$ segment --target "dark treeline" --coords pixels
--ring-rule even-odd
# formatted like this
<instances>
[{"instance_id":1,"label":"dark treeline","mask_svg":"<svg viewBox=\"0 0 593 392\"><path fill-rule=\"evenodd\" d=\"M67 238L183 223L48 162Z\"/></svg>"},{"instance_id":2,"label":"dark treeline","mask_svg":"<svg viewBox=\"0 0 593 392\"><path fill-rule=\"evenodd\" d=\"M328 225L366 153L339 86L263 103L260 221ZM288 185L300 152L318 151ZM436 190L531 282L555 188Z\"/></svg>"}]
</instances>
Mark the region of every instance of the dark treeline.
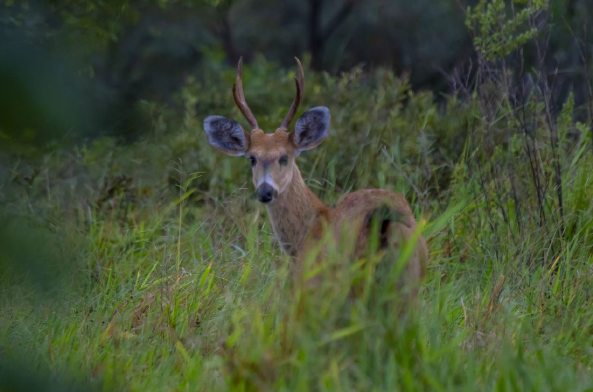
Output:
<instances>
[{"instance_id":1,"label":"dark treeline","mask_svg":"<svg viewBox=\"0 0 593 392\"><path fill-rule=\"evenodd\" d=\"M52 0L48 1L5 1L0 7L0 35L2 43L22 48L28 45L50 51L58 62L74 64L78 76L93 80L93 87L102 104L115 105L121 113L140 98L168 102L190 74L199 78L204 64L234 65L241 55L249 61L259 56L283 66L292 66L294 56L310 56L310 68L335 74L361 64L368 70L381 66L393 69L396 74L409 77L413 88L447 93L451 91L450 75L475 58L475 50L465 24L467 6L477 5L475 0L420 0L411 2L403 0L310 0L303 1L237 0L154 0L106 2L87 0ZM584 102L584 58L590 54L584 43L591 39L589 24L593 8L587 0L554 0L550 8L553 33L546 58L546 67L558 69L556 86L562 98L575 89L577 104ZM527 46L524 67L537 66L536 50ZM114 128L116 121L102 128Z\"/></svg>"},{"instance_id":2,"label":"dark treeline","mask_svg":"<svg viewBox=\"0 0 593 392\"><path fill-rule=\"evenodd\" d=\"M591 0L285 0L0 0L0 391L135 391L452 390L592 390L593 270L593 116ZM331 136L319 148L302 154L298 163L312 190L331 206L354 189L376 188L397 190L406 196L429 244L431 263L416 318L402 319L395 285L408 245L390 271L374 257L347 265L338 251L311 272L324 278L314 293L290 278L290 261L280 254L264 212L251 195L249 160L226 157L209 146L202 127L206 115L221 115L245 123L231 93L237 59L243 55L246 98L261 127L270 133L279 125L294 97L294 55L303 60L307 89L301 110L325 105L332 114Z\"/></svg>"}]
</instances>

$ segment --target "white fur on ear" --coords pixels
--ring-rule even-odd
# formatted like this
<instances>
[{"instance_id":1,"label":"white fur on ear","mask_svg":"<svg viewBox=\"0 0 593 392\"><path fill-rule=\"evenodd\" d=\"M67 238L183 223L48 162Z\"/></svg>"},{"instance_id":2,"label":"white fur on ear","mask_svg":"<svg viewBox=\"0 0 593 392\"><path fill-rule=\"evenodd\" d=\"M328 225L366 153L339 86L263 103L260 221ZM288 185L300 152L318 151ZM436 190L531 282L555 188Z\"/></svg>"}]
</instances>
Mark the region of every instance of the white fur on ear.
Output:
<instances>
[{"instance_id":1,"label":"white fur on ear","mask_svg":"<svg viewBox=\"0 0 593 392\"><path fill-rule=\"evenodd\" d=\"M204 121L204 128L208 137L209 143L215 148L224 153L235 156L239 156L244 155L245 151L249 148L249 136L236 121L220 116L208 116Z\"/></svg>"},{"instance_id":2,"label":"white fur on ear","mask_svg":"<svg viewBox=\"0 0 593 392\"><path fill-rule=\"evenodd\" d=\"M293 139L295 145L299 151L309 150L317 146L328 136L331 119L330 110L326 107L316 107L306 111L296 122Z\"/></svg>"}]
</instances>

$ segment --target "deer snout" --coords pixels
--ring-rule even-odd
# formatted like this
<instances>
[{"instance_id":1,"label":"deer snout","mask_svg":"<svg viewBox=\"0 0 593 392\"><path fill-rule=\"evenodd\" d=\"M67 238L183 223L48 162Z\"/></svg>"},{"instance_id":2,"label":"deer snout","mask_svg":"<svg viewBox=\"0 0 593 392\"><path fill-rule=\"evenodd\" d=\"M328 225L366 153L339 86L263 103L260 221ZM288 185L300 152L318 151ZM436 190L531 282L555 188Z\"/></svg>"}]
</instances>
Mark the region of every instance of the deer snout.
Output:
<instances>
[{"instance_id":1,"label":"deer snout","mask_svg":"<svg viewBox=\"0 0 593 392\"><path fill-rule=\"evenodd\" d=\"M267 203L273 200L278 194L277 190L267 183L263 182L260 186L257 187L256 192L257 197L259 201L263 203Z\"/></svg>"}]
</instances>

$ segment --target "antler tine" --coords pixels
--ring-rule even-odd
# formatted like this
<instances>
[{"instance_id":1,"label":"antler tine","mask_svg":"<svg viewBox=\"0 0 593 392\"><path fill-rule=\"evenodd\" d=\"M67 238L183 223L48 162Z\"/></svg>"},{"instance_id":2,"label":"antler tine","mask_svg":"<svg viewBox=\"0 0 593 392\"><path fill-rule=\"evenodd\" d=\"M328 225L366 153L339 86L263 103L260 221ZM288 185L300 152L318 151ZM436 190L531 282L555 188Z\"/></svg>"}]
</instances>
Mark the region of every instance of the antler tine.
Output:
<instances>
[{"instance_id":1,"label":"antler tine","mask_svg":"<svg viewBox=\"0 0 593 392\"><path fill-rule=\"evenodd\" d=\"M251 126L252 130L259 129L258 123L246 102L243 90L242 81L242 57L240 57L237 68L237 73L236 82L233 86L233 94L235 102L238 107L244 116Z\"/></svg>"},{"instance_id":2,"label":"antler tine","mask_svg":"<svg viewBox=\"0 0 593 392\"><path fill-rule=\"evenodd\" d=\"M295 57L298 67L298 76L299 77L295 76L296 91L296 96L285 118L282 123L280 128L287 130L294 117L299 106L301 100L304 94L304 72L300 60L296 57Z\"/></svg>"}]
</instances>

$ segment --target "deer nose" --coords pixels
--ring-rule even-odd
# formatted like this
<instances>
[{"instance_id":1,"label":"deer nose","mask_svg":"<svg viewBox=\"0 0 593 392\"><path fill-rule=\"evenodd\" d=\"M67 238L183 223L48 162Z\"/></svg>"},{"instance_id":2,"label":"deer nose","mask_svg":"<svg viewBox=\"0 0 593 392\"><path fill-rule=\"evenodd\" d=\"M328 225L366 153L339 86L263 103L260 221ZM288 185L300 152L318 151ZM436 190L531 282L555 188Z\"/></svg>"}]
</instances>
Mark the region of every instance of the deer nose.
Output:
<instances>
[{"instance_id":1,"label":"deer nose","mask_svg":"<svg viewBox=\"0 0 593 392\"><path fill-rule=\"evenodd\" d=\"M259 201L263 203L267 203L271 201L277 196L277 192L273 187L266 183L262 183L256 190L257 197Z\"/></svg>"}]
</instances>

